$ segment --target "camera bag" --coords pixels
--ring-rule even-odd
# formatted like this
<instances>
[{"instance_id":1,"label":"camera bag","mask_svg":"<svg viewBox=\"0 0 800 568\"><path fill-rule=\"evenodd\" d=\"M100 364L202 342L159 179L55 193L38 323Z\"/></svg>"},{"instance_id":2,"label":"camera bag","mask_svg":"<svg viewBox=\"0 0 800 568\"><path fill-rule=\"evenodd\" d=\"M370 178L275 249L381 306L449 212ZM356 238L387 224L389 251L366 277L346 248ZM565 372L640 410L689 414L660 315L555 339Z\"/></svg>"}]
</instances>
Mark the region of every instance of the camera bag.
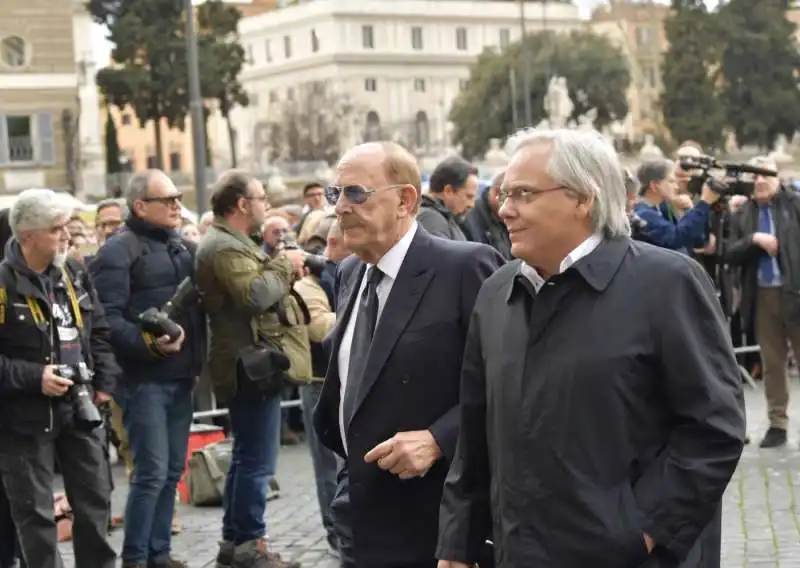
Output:
<instances>
[{"instance_id":1,"label":"camera bag","mask_svg":"<svg viewBox=\"0 0 800 568\"><path fill-rule=\"evenodd\" d=\"M224 491L226 475L230 467L232 455L232 439L227 439L206 446L194 452L189 460L188 485L189 499L190 503L196 506L217 506L221 504Z\"/></svg>"}]
</instances>

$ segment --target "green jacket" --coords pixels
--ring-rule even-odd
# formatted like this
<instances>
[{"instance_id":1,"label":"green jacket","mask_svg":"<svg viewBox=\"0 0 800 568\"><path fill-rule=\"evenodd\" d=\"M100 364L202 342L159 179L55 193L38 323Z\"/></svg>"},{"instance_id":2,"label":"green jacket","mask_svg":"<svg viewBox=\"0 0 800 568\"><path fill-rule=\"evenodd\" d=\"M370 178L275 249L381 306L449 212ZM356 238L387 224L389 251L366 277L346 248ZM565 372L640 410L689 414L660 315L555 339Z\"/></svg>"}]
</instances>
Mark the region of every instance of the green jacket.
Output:
<instances>
[{"instance_id":1,"label":"green jacket","mask_svg":"<svg viewBox=\"0 0 800 568\"><path fill-rule=\"evenodd\" d=\"M287 296L294 277L291 261L284 256L271 259L247 236L234 229L224 219L216 218L198 247L196 255L196 281L209 322L209 345L206 371L209 375L217 400L227 401L235 394L237 386L237 356L242 349L255 343L257 337L280 346L283 329L273 308Z\"/></svg>"}]
</instances>

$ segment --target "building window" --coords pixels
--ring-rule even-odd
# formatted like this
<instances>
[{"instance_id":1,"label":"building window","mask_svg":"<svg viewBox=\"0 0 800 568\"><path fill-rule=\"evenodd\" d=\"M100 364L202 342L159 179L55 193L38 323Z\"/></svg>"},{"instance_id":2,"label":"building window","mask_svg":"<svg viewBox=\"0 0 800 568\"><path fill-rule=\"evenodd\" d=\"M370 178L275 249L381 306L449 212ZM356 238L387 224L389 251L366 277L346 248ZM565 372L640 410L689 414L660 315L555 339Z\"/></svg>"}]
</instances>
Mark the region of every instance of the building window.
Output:
<instances>
[{"instance_id":1,"label":"building window","mask_svg":"<svg viewBox=\"0 0 800 568\"><path fill-rule=\"evenodd\" d=\"M502 50L508 47L510 43L510 31L507 27L499 30L499 45Z\"/></svg>"},{"instance_id":2,"label":"building window","mask_svg":"<svg viewBox=\"0 0 800 568\"><path fill-rule=\"evenodd\" d=\"M276 91L272 90L269 93L269 101L270 103L274 103L278 102L279 98L278 94Z\"/></svg>"},{"instance_id":3,"label":"building window","mask_svg":"<svg viewBox=\"0 0 800 568\"><path fill-rule=\"evenodd\" d=\"M411 37L412 49L417 50L423 50L423 31L422 27L416 26L411 28Z\"/></svg>"},{"instance_id":4,"label":"building window","mask_svg":"<svg viewBox=\"0 0 800 568\"><path fill-rule=\"evenodd\" d=\"M127 126L131 125L132 121L131 115L127 113L126 113L122 115L121 120L123 126Z\"/></svg>"},{"instance_id":5,"label":"building window","mask_svg":"<svg viewBox=\"0 0 800 568\"><path fill-rule=\"evenodd\" d=\"M468 86L468 80L466 79L460 79L459 82L459 90L462 91L466 90Z\"/></svg>"},{"instance_id":6,"label":"building window","mask_svg":"<svg viewBox=\"0 0 800 568\"><path fill-rule=\"evenodd\" d=\"M291 102L295 100L295 89L291 87L288 87L286 93L286 100Z\"/></svg>"},{"instance_id":7,"label":"building window","mask_svg":"<svg viewBox=\"0 0 800 568\"><path fill-rule=\"evenodd\" d=\"M362 46L367 49L374 49L374 29L372 25L362 25Z\"/></svg>"},{"instance_id":8,"label":"building window","mask_svg":"<svg viewBox=\"0 0 800 568\"><path fill-rule=\"evenodd\" d=\"M425 92L426 88L425 79L421 78L416 78L418 79L414 79L414 91L419 92Z\"/></svg>"},{"instance_id":9,"label":"building window","mask_svg":"<svg viewBox=\"0 0 800 568\"><path fill-rule=\"evenodd\" d=\"M32 117L25 115L7 115L5 118L5 126L7 141L9 162L30 162L34 161L35 155L35 143Z\"/></svg>"},{"instance_id":10,"label":"building window","mask_svg":"<svg viewBox=\"0 0 800 568\"><path fill-rule=\"evenodd\" d=\"M651 28L647 27L639 26L635 28L635 37L637 46L641 47L645 47L650 43L652 38L651 33Z\"/></svg>"},{"instance_id":11,"label":"building window","mask_svg":"<svg viewBox=\"0 0 800 568\"><path fill-rule=\"evenodd\" d=\"M8 36L0 39L0 61L8 67L17 68L22 67L28 64L30 53L28 45L21 37L15 36Z\"/></svg>"},{"instance_id":12,"label":"building window","mask_svg":"<svg viewBox=\"0 0 800 568\"><path fill-rule=\"evenodd\" d=\"M180 152L176 151L172 151L169 155L169 159L170 169L171 172L180 172L182 164L181 163L181 156Z\"/></svg>"},{"instance_id":13,"label":"building window","mask_svg":"<svg viewBox=\"0 0 800 568\"><path fill-rule=\"evenodd\" d=\"M312 29L311 32L311 49L313 53L315 53L319 51L319 39L314 29Z\"/></svg>"},{"instance_id":14,"label":"building window","mask_svg":"<svg viewBox=\"0 0 800 568\"><path fill-rule=\"evenodd\" d=\"M265 51L266 59L267 63L272 63L273 59L271 51L271 40L267 39L265 43Z\"/></svg>"},{"instance_id":15,"label":"building window","mask_svg":"<svg viewBox=\"0 0 800 568\"><path fill-rule=\"evenodd\" d=\"M377 90L377 82L375 78L366 78L365 81L364 85L365 91L372 92L376 92Z\"/></svg>"},{"instance_id":16,"label":"building window","mask_svg":"<svg viewBox=\"0 0 800 568\"><path fill-rule=\"evenodd\" d=\"M246 62L250 65L254 65L254 61L253 50L252 45L247 45L247 58Z\"/></svg>"},{"instance_id":17,"label":"building window","mask_svg":"<svg viewBox=\"0 0 800 568\"><path fill-rule=\"evenodd\" d=\"M152 154L150 154L147 158L147 169L158 169L159 165L158 166L158 161L156 156Z\"/></svg>"},{"instance_id":18,"label":"building window","mask_svg":"<svg viewBox=\"0 0 800 568\"><path fill-rule=\"evenodd\" d=\"M288 59L292 57L292 48L291 37L289 36L284 36L284 50L285 58Z\"/></svg>"},{"instance_id":19,"label":"building window","mask_svg":"<svg viewBox=\"0 0 800 568\"><path fill-rule=\"evenodd\" d=\"M644 68L645 76L645 80L647 87L654 88L658 87L658 77L655 68L652 66L648 66Z\"/></svg>"},{"instance_id":20,"label":"building window","mask_svg":"<svg viewBox=\"0 0 800 568\"><path fill-rule=\"evenodd\" d=\"M457 49L462 51L467 50L467 32L466 28L460 27L456 29L456 45Z\"/></svg>"}]
</instances>

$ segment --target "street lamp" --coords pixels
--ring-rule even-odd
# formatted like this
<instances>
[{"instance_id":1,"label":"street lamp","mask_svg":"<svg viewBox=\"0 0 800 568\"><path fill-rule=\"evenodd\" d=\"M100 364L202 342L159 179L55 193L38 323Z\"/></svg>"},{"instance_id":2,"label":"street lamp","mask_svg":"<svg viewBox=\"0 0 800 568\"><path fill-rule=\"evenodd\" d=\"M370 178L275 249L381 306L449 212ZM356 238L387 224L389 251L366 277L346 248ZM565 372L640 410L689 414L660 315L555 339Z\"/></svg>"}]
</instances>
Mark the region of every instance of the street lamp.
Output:
<instances>
[{"instance_id":1,"label":"street lamp","mask_svg":"<svg viewBox=\"0 0 800 568\"><path fill-rule=\"evenodd\" d=\"M186 22L187 59L189 84L189 104L192 128L194 167L194 177L196 197L196 209L198 218L204 213L206 205L206 153L205 144L203 102L200 89L198 48L193 11L192 0L185 0Z\"/></svg>"}]
</instances>

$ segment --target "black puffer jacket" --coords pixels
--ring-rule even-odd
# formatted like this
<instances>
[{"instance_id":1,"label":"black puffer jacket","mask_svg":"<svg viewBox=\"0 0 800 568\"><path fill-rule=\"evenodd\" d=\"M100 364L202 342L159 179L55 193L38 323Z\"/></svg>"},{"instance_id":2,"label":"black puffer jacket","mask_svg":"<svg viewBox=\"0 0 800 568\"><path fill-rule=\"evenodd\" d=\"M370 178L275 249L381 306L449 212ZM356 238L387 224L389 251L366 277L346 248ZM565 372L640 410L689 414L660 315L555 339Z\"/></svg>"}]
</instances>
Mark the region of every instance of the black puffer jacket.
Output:
<instances>
[{"instance_id":1,"label":"black puffer jacket","mask_svg":"<svg viewBox=\"0 0 800 568\"><path fill-rule=\"evenodd\" d=\"M481 193L476 201L474 208L467 215L466 220L469 240L490 245L494 248L507 260L512 260L510 239L506 227L493 211L489 202L489 189Z\"/></svg>"},{"instance_id":2,"label":"black puffer jacket","mask_svg":"<svg viewBox=\"0 0 800 568\"><path fill-rule=\"evenodd\" d=\"M423 195L421 201L420 210L417 216L417 221L429 234L451 240L462 241L466 241L467 239L455 215L437 198L430 195Z\"/></svg>"}]
</instances>

